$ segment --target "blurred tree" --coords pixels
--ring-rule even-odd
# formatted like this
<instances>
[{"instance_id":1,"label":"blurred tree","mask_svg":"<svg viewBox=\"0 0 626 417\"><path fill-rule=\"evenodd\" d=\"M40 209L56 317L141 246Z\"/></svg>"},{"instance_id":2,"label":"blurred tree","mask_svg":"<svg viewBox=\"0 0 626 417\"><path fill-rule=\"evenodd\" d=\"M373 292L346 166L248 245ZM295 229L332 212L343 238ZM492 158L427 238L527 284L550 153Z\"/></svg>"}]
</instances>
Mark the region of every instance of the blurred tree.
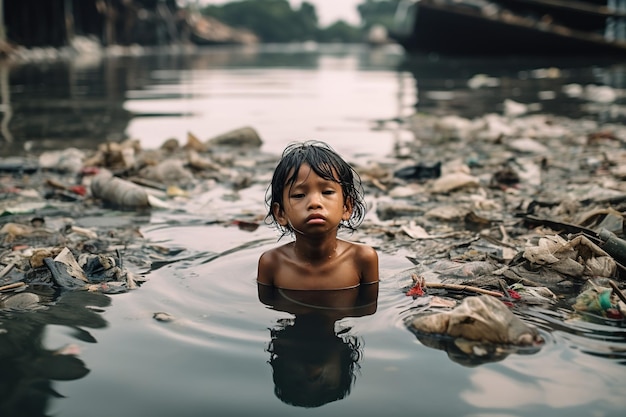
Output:
<instances>
[{"instance_id":1,"label":"blurred tree","mask_svg":"<svg viewBox=\"0 0 626 417\"><path fill-rule=\"evenodd\" d=\"M318 26L317 16L315 8L311 3L303 2L299 10L292 9L288 0L242 0L221 5L212 5L204 7L200 12L214 17L231 26L245 28L251 30L264 42L283 42L315 40L317 36Z\"/></svg>"},{"instance_id":2,"label":"blurred tree","mask_svg":"<svg viewBox=\"0 0 626 417\"><path fill-rule=\"evenodd\" d=\"M318 42L334 42L355 43L363 41L363 33L362 29L353 26L342 20L340 20L319 31Z\"/></svg>"},{"instance_id":3,"label":"blurred tree","mask_svg":"<svg viewBox=\"0 0 626 417\"><path fill-rule=\"evenodd\" d=\"M318 18L316 9L314 5L308 2L303 1L301 5L299 10L295 12L295 16L293 18L294 23L300 27L303 33L303 37L304 37L310 40L315 39L318 29Z\"/></svg>"},{"instance_id":4,"label":"blurred tree","mask_svg":"<svg viewBox=\"0 0 626 417\"><path fill-rule=\"evenodd\" d=\"M363 38L363 32L360 28L352 26L341 20L334 23L325 28L320 28L316 9L313 3L302 1L299 9L293 10L288 0L240 0L218 5L208 5L201 9L202 14L209 15L232 27L245 28L255 33L265 43L298 42L313 40L320 42L360 42Z\"/></svg>"}]
</instances>

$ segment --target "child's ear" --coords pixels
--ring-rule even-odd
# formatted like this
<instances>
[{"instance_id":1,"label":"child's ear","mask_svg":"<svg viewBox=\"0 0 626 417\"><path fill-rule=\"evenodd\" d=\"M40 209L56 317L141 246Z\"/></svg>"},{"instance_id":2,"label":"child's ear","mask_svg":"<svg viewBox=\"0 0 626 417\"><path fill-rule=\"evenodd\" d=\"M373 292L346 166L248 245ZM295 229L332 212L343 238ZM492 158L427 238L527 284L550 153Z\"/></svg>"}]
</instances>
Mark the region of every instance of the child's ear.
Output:
<instances>
[{"instance_id":1,"label":"child's ear","mask_svg":"<svg viewBox=\"0 0 626 417\"><path fill-rule=\"evenodd\" d=\"M284 227L288 225L288 219L284 216L284 211L280 205L280 204L276 202L272 204L272 212L274 216L274 217L279 225Z\"/></svg>"},{"instance_id":2,"label":"child's ear","mask_svg":"<svg viewBox=\"0 0 626 417\"><path fill-rule=\"evenodd\" d=\"M345 203L344 204L344 211L342 216L342 220L347 221L351 218L353 211L353 203L351 199L347 199Z\"/></svg>"}]
</instances>

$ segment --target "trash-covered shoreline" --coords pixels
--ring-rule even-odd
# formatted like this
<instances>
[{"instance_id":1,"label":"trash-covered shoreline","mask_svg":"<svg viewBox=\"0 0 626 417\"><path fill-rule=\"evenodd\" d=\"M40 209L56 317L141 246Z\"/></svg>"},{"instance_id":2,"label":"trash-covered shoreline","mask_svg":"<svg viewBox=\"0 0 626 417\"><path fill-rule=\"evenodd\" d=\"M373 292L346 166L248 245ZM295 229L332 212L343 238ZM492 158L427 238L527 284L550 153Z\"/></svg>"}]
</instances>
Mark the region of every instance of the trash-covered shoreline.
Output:
<instances>
[{"instance_id":1,"label":"trash-covered shoreline","mask_svg":"<svg viewBox=\"0 0 626 417\"><path fill-rule=\"evenodd\" d=\"M140 231L141 226L147 224L151 210L177 209L176 199L185 200L193 193L201 193L217 183L232 186L235 191L250 181L251 175L226 167L233 164L234 153L229 150L222 152L224 160L210 160L201 156L205 146L191 135L186 147L180 147L176 140L170 140L157 150L141 150L137 141L104 144L95 152L71 148L63 150L45 152L37 156L21 158L11 157L0 160L2 176L2 226L0 230L2 241L2 269L0 276L0 306L6 308L25 308L38 303L38 297L32 295L16 297L17 293L29 292L29 288L51 287L60 290L84 290L113 294L135 289L144 279L141 272L148 272L155 262L166 262L169 256L181 250L164 247L145 241ZM261 142L253 128L244 128L230 133L227 139L230 146L238 143L237 135L252 135L258 142L243 147L257 151ZM212 143L219 147L222 139L215 137ZM205 219L217 223L224 219Z\"/></svg>"},{"instance_id":2,"label":"trash-covered shoreline","mask_svg":"<svg viewBox=\"0 0 626 417\"><path fill-rule=\"evenodd\" d=\"M376 186L387 195L379 199L376 212L380 221L387 226L385 233L394 237L393 244L398 246L400 239L415 254L416 274L430 280L494 289L513 302L507 294L514 288L515 299L533 304L550 303L563 300L580 313L623 319L624 297L615 287L623 286L625 249L623 240L624 174L624 142L626 131L621 125L602 124L589 120L575 120L543 114L511 116L488 114L473 121L455 116L437 118L417 114L408 121L416 139L397 146L396 154L404 156L405 164L384 178L375 177ZM611 294L611 301L600 307L581 301L590 296L597 302L596 292ZM440 164L433 174L433 164Z\"/></svg>"},{"instance_id":3,"label":"trash-covered shoreline","mask_svg":"<svg viewBox=\"0 0 626 417\"><path fill-rule=\"evenodd\" d=\"M367 201L371 207L361 228L350 238L372 244L381 252L392 254L402 249L416 266L398 275L381 277L395 280L408 297L428 296L434 309L445 299L442 307L452 307L457 299L486 292L512 306L565 304L584 317L623 323L626 306L623 295L626 248L624 241L624 211L626 203L626 127L541 114L488 114L472 120L456 116L439 117L417 114L399 122L414 137L397 143L392 154L355 166L363 181ZM212 224L234 225L252 230L264 224L265 202L243 208L236 204L241 192L252 187L265 190L279 156L260 152L263 141L254 127L245 127L205 140L190 132L185 141L170 138L158 149L142 149L137 140L101 144L97 151L67 149L0 160L2 194L0 310L33 310L55 302L52 294L67 291L91 291L113 294L138 289L153 265L174 259L180 248L167 248L143 238L139 226L150 221L148 213L159 209L184 216L196 197L216 191L224 205L211 210L212 217L203 220Z\"/></svg>"}]
</instances>

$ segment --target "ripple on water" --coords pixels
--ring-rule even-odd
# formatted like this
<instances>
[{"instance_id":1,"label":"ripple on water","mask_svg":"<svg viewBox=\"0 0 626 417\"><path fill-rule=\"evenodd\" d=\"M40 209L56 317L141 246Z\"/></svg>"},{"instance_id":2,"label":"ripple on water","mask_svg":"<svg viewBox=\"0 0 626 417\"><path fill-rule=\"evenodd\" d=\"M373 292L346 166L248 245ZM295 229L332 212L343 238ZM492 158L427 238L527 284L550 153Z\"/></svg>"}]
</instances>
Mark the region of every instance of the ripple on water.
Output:
<instances>
[{"instance_id":1,"label":"ripple on water","mask_svg":"<svg viewBox=\"0 0 626 417\"><path fill-rule=\"evenodd\" d=\"M272 309L260 302L255 279L256 267L260 253L283 242L277 242L275 232L264 227L251 233L231 226L193 226L157 227L146 233L148 238L167 244L186 246L188 256L186 261L172 263L150 273L149 280L137 294L140 300L138 307L148 314L163 311L175 317L172 323L150 322L153 329L167 337L214 350L256 356L260 353L259 344L266 346L269 340L269 332L281 319L292 318L292 314ZM607 322L591 322L573 318L570 306L534 307L515 311L521 318L538 329L545 342L540 351L519 349L513 351L518 354L528 354L542 360L574 350L579 354L615 359L623 363L625 358L626 330ZM376 313L364 319L351 317L342 320L343 325L353 335L366 335L373 339L394 329L407 332L407 338L414 338L405 327L405 320L428 307L424 300L407 297L403 290L407 283L399 272L411 265L403 256L380 253L381 279ZM378 347L380 355L398 354L403 357L409 352L395 352L393 346Z\"/></svg>"},{"instance_id":2,"label":"ripple on water","mask_svg":"<svg viewBox=\"0 0 626 417\"><path fill-rule=\"evenodd\" d=\"M185 251L176 256L181 261L168 264L150 272L148 281L136 294L138 308L145 315L163 312L175 317L173 321L165 323L153 320L151 326L166 337L219 350L258 349L258 343L268 343L268 329L276 325L279 320L294 315L272 309L259 301L255 277L258 258L262 252L283 242L277 242L276 232L265 227L252 232L216 225L167 226L159 225L144 231L146 238L165 246L186 247ZM390 326L402 327L402 317L399 312L408 308L411 300L398 290L397 283L383 279L380 286L379 305L375 315L368 317L365 329L357 317L345 320L355 332L372 332ZM384 270L405 268L410 264L404 257L381 254L381 276L387 276Z\"/></svg>"},{"instance_id":3,"label":"ripple on water","mask_svg":"<svg viewBox=\"0 0 626 417\"><path fill-rule=\"evenodd\" d=\"M163 311L175 318L170 322L164 323L153 320L152 327L167 337L181 340L185 342L222 350L241 349L267 341L267 325L263 326L276 312L272 313L258 301L255 277L258 256L264 250L275 244L276 239L272 231L246 232L235 227L197 226L158 227L146 232L147 238L165 245L183 246L187 249L177 256L181 261L168 264L150 272L148 281L137 293L137 308L145 315Z\"/></svg>"}]
</instances>

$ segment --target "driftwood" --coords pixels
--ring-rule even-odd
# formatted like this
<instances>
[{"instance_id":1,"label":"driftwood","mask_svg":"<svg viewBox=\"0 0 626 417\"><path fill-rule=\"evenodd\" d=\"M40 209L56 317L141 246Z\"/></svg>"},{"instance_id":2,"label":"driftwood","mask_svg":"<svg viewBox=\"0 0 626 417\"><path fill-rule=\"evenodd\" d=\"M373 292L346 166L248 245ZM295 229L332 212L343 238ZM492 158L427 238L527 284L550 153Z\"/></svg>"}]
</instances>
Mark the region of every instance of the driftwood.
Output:
<instances>
[{"instance_id":1,"label":"driftwood","mask_svg":"<svg viewBox=\"0 0 626 417\"><path fill-rule=\"evenodd\" d=\"M525 223L530 227L541 225L548 227L553 230L558 231L562 231L567 233L574 234L582 233L588 236L588 237L597 238L597 233L590 229L577 225L569 223L562 222L554 220L541 218L533 215L526 215L524 218Z\"/></svg>"},{"instance_id":2,"label":"driftwood","mask_svg":"<svg viewBox=\"0 0 626 417\"><path fill-rule=\"evenodd\" d=\"M5 276L15 267L15 263L13 262L11 262L2 269L2 271L0 271L0 278L4 277Z\"/></svg>"},{"instance_id":3,"label":"driftwood","mask_svg":"<svg viewBox=\"0 0 626 417\"><path fill-rule=\"evenodd\" d=\"M624 295L624 294L617 285L616 283L611 280L609 280L609 283L612 288L614 292L622 302L626 303L626 295Z\"/></svg>"},{"instance_id":4,"label":"driftwood","mask_svg":"<svg viewBox=\"0 0 626 417\"><path fill-rule=\"evenodd\" d=\"M489 295L497 297L503 297L502 293L495 291L488 290L478 287L460 284L440 283L426 282L415 274L412 274L413 281L425 288L430 288L451 290L456 291L467 291L476 293Z\"/></svg>"},{"instance_id":5,"label":"driftwood","mask_svg":"<svg viewBox=\"0 0 626 417\"><path fill-rule=\"evenodd\" d=\"M0 292L17 288L19 288L26 285L24 282L17 282L15 283L9 284L2 286L0 286Z\"/></svg>"},{"instance_id":6,"label":"driftwood","mask_svg":"<svg viewBox=\"0 0 626 417\"><path fill-rule=\"evenodd\" d=\"M478 287L459 284L433 283L426 283L422 286L429 288L444 289L459 291L467 291L499 297L503 297L503 294L499 292L483 289Z\"/></svg>"}]
</instances>

